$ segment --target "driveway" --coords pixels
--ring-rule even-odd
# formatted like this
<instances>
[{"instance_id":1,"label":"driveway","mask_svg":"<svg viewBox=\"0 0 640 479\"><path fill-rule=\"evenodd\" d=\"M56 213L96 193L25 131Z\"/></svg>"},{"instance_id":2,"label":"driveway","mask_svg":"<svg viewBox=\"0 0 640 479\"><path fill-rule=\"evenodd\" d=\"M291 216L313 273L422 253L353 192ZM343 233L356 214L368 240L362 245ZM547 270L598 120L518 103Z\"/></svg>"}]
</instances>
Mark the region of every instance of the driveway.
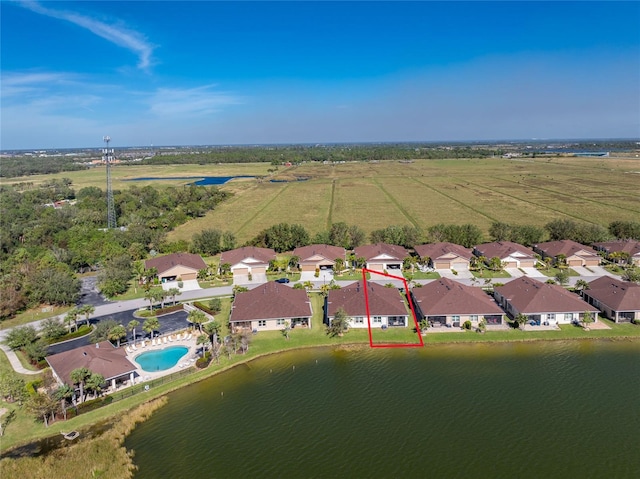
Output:
<instances>
[{"instance_id":1,"label":"driveway","mask_svg":"<svg viewBox=\"0 0 640 479\"><path fill-rule=\"evenodd\" d=\"M466 279L470 280L473 279L473 274L468 270L457 270L455 275L452 270L448 269L437 269L436 272L438 272L442 277L454 280Z\"/></svg>"},{"instance_id":2,"label":"driveway","mask_svg":"<svg viewBox=\"0 0 640 479\"><path fill-rule=\"evenodd\" d=\"M192 291L201 289L197 280L185 280L181 289L178 285L178 281L171 281L162 283L162 288L166 291L172 288L176 288L183 292L186 291Z\"/></svg>"},{"instance_id":3,"label":"driveway","mask_svg":"<svg viewBox=\"0 0 640 479\"><path fill-rule=\"evenodd\" d=\"M505 268L505 270L508 274L514 278L516 278L521 277L525 275L519 268Z\"/></svg>"},{"instance_id":4,"label":"driveway","mask_svg":"<svg viewBox=\"0 0 640 479\"><path fill-rule=\"evenodd\" d=\"M233 280L233 284L236 285L248 286L251 285L257 285L265 283L268 281L266 274L253 274L251 280L249 280L248 275L234 275Z\"/></svg>"},{"instance_id":5,"label":"driveway","mask_svg":"<svg viewBox=\"0 0 640 479\"><path fill-rule=\"evenodd\" d=\"M334 279L333 270L320 270L318 278L315 276L315 272L311 271L305 271L301 272L300 282L307 282L305 281L317 282L330 283Z\"/></svg>"},{"instance_id":6,"label":"driveway","mask_svg":"<svg viewBox=\"0 0 640 479\"><path fill-rule=\"evenodd\" d=\"M570 268L575 271L581 276L593 277L594 276L602 276L606 274L607 272L602 268L604 272L600 273L601 272L595 272L596 267L589 267L589 268L578 266L573 266Z\"/></svg>"},{"instance_id":7,"label":"driveway","mask_svg":"<svg viewBox=\"0 0 640 479\"><path fill-rule=\"evenodd\" d=\"M521 268L525 273L526 276L534 278L545 278L546 281L547 276L546 276L541 272L538 269L529 267L524 267L522 268Z\"/></svg>"}]
</instances>

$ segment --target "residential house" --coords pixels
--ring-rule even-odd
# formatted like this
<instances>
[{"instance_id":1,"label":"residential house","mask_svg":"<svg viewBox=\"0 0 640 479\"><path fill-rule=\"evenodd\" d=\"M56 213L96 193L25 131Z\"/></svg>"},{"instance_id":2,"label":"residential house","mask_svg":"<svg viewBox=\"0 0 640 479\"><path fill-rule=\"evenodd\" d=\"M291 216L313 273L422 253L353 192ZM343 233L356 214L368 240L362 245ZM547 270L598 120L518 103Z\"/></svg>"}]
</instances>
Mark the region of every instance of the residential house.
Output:
<instances>
[{"instance_id":1,"label":"residential house","mask_svg":"<svg viewBox=\"0 0 640 479\"><path fill-rule=\"evenodd\" d=\"M356 258L364 258L366 262L365 268L375 271L401 270L404 259L408 257L409 253L405 248L401 246L382 243L361 246L355 248L354 251Z\"/></svg>"},{"instance_id":2,"label":"residential house","mask_svg":"<svg viewBox=\"0 0 640 479\"><path fill-rule=\"evenodd\" d=\"M248 246L221 253L220 261L220 267L226 264L230 265L230 269L233 275L233 282L237 284L248 283L262 283L267 281L266 272L268 268L270 261L276 259L276 254L273 249Z\"/></svg>"},{"instance_id":3,"label":"residential house","mask_svg":"<svg viewBox=\"0 0 640 479\"><path fill-rule=\"evenodd\" d=\"M475 247L473 252L476 256L486 258L487 263L493 258L498 257L503 264L504 268L534 268L537 260L532 250L520 244L508 241L499 241L479 245Z\"/></svg>"},{"instance_id":4,"label":"residential house","mask_svg":"<svg viewBox=\"0 0 640 479\"><path fill-rule=\"evenodd\" d=\"M368 319L370 319L372 327L379 328L394 327L399 326L404 327L408 326L409 316L404 298L396 288L390 288L370 282L366 282L366 297L364 284L359 281L342 288L334 290L329 290L325 305L325 323L330 324L339 308L344 310L350 319L349 328L368 328Z\"/></svg>"},{"instance_id":5,"label":"residential house","mask_svg":"<svg viewBox=\"0 0 640 479\"><path fill-rule=\"evenodd\" d=\"M469 269L471 259L473 255L472 250L459 245L447 242L439 242L437 243L426 244L414 246L414 250L422 260L428 259L428 266L438 270L451 270L460 271Z\"/></svg>"},{"instance_id":6,"label":"residential house","mask_svg":"<svg viewBox=\"0 0 640 479\"><path fill-rule=\"evenodd\" d=\"M567 324L581 320L586 312L593 313L593 319L597 320L598 309L585 302L577 295L568 291L560 285L544 283L528 277L520 277L509 282L502 286L494 287L494 295L497 302L507 313L512 319L521 314L527 315L528 319L537 323L546 325Z\"/></svg>"},{"instance_id":7,"label":"residential house","mask_svg":"<svg viewBox=\"0 0 640 479\"><path fill-rule=\"evenodd\" d=\"M114 391L118 384L128 381L133 385L136 374L137 366L127 359L125 350L121 348L116 348L108 341L103 341L98 343L80 347L67 351L49 356L45 358L52 370L55 379L61 384L74 385L71 375L75 369L86 368L92 372L102 375Z\"/></svg>"},{"instance_id":8,"label":"residential house","mask_svg":"<svg viewBox=\"0 0 640 479\"><path fill-rule=\"evenodd\" d=\"M560 258L564 258L566 265L570 267L581 267L598 266L601 260L600 256L591 248L571 240L558 240L538 244L534 246L534 250L544 258L552 257L557 265Z\"/></svg>"},{"instance_id":9,"label":"residential house","mask_svg":"<svg viewBox=\"0 0 640 479\"><path fill-rule=\"evenodd\" d=\"M606 253L609 260L616 261L616 262L623 261L629 264L633 264L640 267L640 241L634 240L618 240L616 241L602 242L594 243L593 246L597 251L602 251Z\"/></svg>"},{"instance_id":10,"label":"residential house","mask_svg":"<svg viewBox=\"0 0 640 479\"><path fill-rule=\"evenodd\" d=\"M184 253L175 253L167 255L153 258L145 261L145 269L155 268L157 271L157 276L161 282L165 282L179 280L196 280L198 271L208 268L203 259L198 254Z\"/></svg>"},{"instance_id":11,"label":"residential house","mask_svg":"<svg viewBox=\"0 0 640 479\"><path fill-rule=\"evenodd\" d=\"M465 321L470 321L473 327L477 327L480 321L484 320L487 325L497 325L503 323L504 312L498 305L495 300L480 288L465 285L449 279L442 278L418 288L413 288L411 295L416 313L419 320L426 319L433 326L445 325L459 328Z\"/></svg>"},{"instance_id":12,"label":"residential house","mask_svg":"<svg viewBox=\"0 0 640 479\"><path fill-rule=\"evenodd\" d=\"M302 272L315 272L316 269L321 270L329 269L333 270L337 259L341 259L344 263L346 260L346 250L341 247L323 244L308 245L310 246L299 247L294 250L293 254L299 258L299 267Z\"/></svg>"},{"instance_id":13,"label":"residential house","mask_svg":"<svg viewBox=\"0 0 640 479\"><path fill-rule=\"evenodd\" d=\"M311 327L312 307L305 289L294 289L286 285L273 281L261 285L249 291L235 294L229 321L234 331L244 329L254 331L282 330L287 322L293 327Z\"/></svg>"},{"instance_id":14,"label":"residential house","mask_svg":"<svg viewBox=\"0 0 640 479\"><path fill-rule=\"evenodd\" d=\"M606 276L603 276L589 283L589 288L582 291L583 298L590 304L602 311L606 317L613 320L617 323L624 322L631 322L634 320L640 320L640 284L624 281Z\"/></svg>"}]
</instances>

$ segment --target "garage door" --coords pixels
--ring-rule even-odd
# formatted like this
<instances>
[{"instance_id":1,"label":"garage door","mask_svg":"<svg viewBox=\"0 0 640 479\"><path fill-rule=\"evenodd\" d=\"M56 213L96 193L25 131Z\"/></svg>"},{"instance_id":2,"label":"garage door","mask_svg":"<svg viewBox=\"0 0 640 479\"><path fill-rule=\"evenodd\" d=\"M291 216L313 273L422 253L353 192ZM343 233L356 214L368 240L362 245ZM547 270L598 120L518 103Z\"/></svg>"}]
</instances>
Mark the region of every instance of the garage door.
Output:
<instances>
[{"instance_id":1,"label":"garage door","mask_svg":"<svg viewBox=\"0 0 640 479\"><path fill-rule=\"evenodd\" d=\"M569 260L568 262L568 266L582 266L582 261L578 259L576 260Z\"/></svg>"},{"instance_id":2,"label":"garage door","mask_svg":"<svg viewBox=\"0 0 640 479\"><path fill-rule=\"evenodd\" d=\"M449 269L449 262L436 262L435 265L435 269Z\"/></svg>"},{"instance_id":3,"label":"garage door","mask_svg":"<svg viewBox=\"0 0 640 479\"><path fill-rule=\"evenodd\" d=\"M186 273L181 276L182 280L193 280L197 279L197 273L195 272L191 273Z\"/></svg>"}]
</instances>

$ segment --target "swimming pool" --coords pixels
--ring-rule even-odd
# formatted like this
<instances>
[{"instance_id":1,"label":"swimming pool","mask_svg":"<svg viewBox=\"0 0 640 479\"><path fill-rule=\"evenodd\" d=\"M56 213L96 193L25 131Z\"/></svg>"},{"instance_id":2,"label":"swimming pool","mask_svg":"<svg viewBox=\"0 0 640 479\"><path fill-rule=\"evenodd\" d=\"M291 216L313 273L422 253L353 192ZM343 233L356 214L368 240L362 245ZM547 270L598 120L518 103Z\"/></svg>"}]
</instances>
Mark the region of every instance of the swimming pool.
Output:
<instances>
[{"instance_id":1,"label":"swimming pool","mask_svg":"<svg viewBox=\"0 0 640 479\"><path fill-rule=\"evenodd\" d=\"M189 349L183 346L172 346L161 350L144 352L135 358L136 361L144 371L151 372L163 371L176 365L180 359L187 353Z\"/></svg>"}]
</instances>

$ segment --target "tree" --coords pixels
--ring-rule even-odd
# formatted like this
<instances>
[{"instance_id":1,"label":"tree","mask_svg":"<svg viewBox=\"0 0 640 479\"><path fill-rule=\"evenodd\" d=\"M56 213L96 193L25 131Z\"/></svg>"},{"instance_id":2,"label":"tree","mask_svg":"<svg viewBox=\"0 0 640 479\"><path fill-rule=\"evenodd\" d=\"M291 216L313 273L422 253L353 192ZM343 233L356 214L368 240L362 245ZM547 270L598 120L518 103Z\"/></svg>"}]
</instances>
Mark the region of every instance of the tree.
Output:
<instances>
[{"instance_id":1,"label":"tree","mask_svg":"<svg viewBox=\"0 0 640 479\"><path fill-rule=\"evenodd\" d=\"M78 308L78 314L84 315L85 316L86 324L88 325L90 324L89 319L91 315L95 312L95 307L91 305L83 305L82 307Z\"/></svg>"},{"instance_id":2,"label":"tree","mask_svg":"<svg viewBox=\"0 0 640 479\"><path fill-rule=\"evenodd\" d=\"M80 402L84 401L84 390L87 379L91 376L92 372L88 369L83 367L84 368L79 368L75 369L71 372L70 377L74 384L78 384L80 391Z\"/></svg>"},{"instance_id":3,"label":"tree","mask_svg":"<svg viewBox=\"0 0 640 479\"><path fill-rule=\"evenodd\" d=\"M300 260L299 256L293 255L289 258L288 263L288 267L290 270L297 267Z\"/></svg>"},{"instance_id":4,"label":"tree","mask_svg":"<svg viewBox=\"0 0 640 479\"><path fill-rule=\"evenodd\" d=\"M576 281L575 288L577 291L582 292L591 288L588 282L582 279L580 279Z\"/></svg>"},{"instance_id":5,"label":"tree","mask_svg":"<svg viewBox=\"0 0 640 479\"><path fill-rule=\"evenodd\" d=\"M632 268L627 268L622 276L623 280L631 282L640 283L640 267L630 267Z\"/></svg>"},{"instance_id":6,"label":"tree","mask_svg":"<svg viewBox=\"0 0 640 479\"><path fill-rule=\"evenodd\" d=\"M77 322L77 318L79 314L79 313L77 308L72 308L72 309L68 311L65 317L65 321L68 326L69 332L70 334L72 331L72 325L74 325L76 332L78 328Z\"/></svg>"},{"instance_id":7,"label":"tree","mask_svg":"<svg viewBox=\"0 0 640 479\"><path fill-rule=\"evenodd\" d=\"M33 342L37 339L37 333L36 329L32 326L24 326L20 327L17 327L10 330L6 337L5 343L13 350L20 349Z\"/></svg>"},{"instance_id":8,"label":"tree","mask_svg":"<svg viewBox=\"0 0 640 479\"><path fill-rule=\"evenodd\" d=\"M129 281L133 276L133 270L130 258L128 254L121 254L114 256L105 262L103 268L98 274L98 286L103 293L110 298L127 291L129 285Z\"/></svg>"},{"instance_id":9,"label":"tree","mask_svg":"<svg viewBox=\"0 0 640 479\"><path fill-rule=\"evenodd\" d=\"M212 298L208 303L207 305L210 310L215 314L219 313L221 310L222 306L222 302L220 298Z\"/></svg>"},{"instance_id":10,"label":"tree","mask_svg":"<svg viewBox=\"0 0 640 479\"><path fill-rule=\"evenodd\" d=\"M98 343L109 339L109 334L110 330L120 324L112 318L108 318L98 322L91 333L89 338L92 343Z\"/></svg>"},{"instance_id":11,"label":"tree","mask_svg":"<svg viewBox=\"0 0 640 479\"><path fill-rule=\"evenodd\" d=\"M105 384L105 378L100 374L91 372L90 376L85 380L85 384L87 391L91 391L94 393L94 397L97 398L100 394Z\"/></svg>"},{"instance_id":12,"label":"tree","mask_svg":"<svg viewBox=\"0 0 640 479\"><path fill-rule=\"evenodd\" d=\"M339 308L336 312L333 318L330 323L327 327L327 334L331 337L337 336L342 337L344 333L348 331L349 323L349 318L346 312L343 308Z\"/></svg>"},{"instance_id":13,"label":"tree","mask_svg":"<svg viewBox=\"0 0 640 479\"><path fill-rule=\"evenodd\" d=\"M205 314L200 310L197 309L189 311L187 319L193 324L197 324L199 329L200 333L202 333L202 324L206 322L207 318Z\"/></svg>"},{"instance_id":14,"label":"tree","mask_svg":"<svg viewBox=\"0 0 640 479\"><path fill-rule=\"evenodd\" d=\"M38 340L28 344L24 346L23 350L32 363L36 364L43 360L46 356L48 352L47 347L47 343L43 340Z\"/></svg>"},{"instance_id":15,"label":"tree","mask_svg":"<svg viewBox=\"0 0 640 479\"><path fill-rule=\"evenodd\" d=\"M525 315L521 313L520 313L514 317L514 322L517 326L518 328L522 329L522 328L526 323L528 319L529 318Z\"/></svg>"},{"instance_id":16,"label":"tree","mask_svg":"<svg viewBox=\"0 0 640 479\"><path fill-rule=\"evenodd\" d=\"M44 425L48 428L49 422L48 417L54 414L57 409L58 405L57 401L50 397L49 395L37 393L28 398L25 405L28 412L38 418L43 418Z\"/></svg>"},{"instance_id":17,"label":"tree","mask_svg":"<svg viewBox=\"0 0 640 479\"><path fill-rule=\"evenodd\" d=\"M127 326L128 330L132 332L132 339L135 343L136 335L136 329L139 324L140 324L138 320L135 319L130 321L129 322Z\"/></svg>"},{"instance_id":18,"label":"tree","mask_svg":"<svg viewBox=\"0 0 640 479\"><path fill-rule=\"evenodd\" d=\"M108 339L111 341L117 341L117 346L119 349L121 340L126 337L126 329L123 325L119 324L110 329L108 333Z\"/></svg>"},{"instance_id":19,"label":"tree","mask_svg":"<svg viewBox=\"0 0 640 479\"><path fill-rule=\"evenodd\" d=\"M503 267L501 259L498 257L494 257L489 260L489 266L492 271L500 271Z\"/></svg>"},{"instance_id":20,"label":"tree","mask_svg":"<svg viewBox=\"0 0 640 479\"><path fill-rule=\"evenodd\" d=\"M335 273L339 275L341 274L344 268L345 261L341 258L336 258L334 264L334 273Z\"/></svg>"},{"instance_id":21,"label":"tree","mask_svg":"<svg viewBox=\"0 0 640 479\"><path fill-rule=\"evenodd\" d=\"M202 334L197 337L196 345L202 345L201 356L203 358L205 354L206 344L209 343L209 338L206 334Z\"/></svg>"},{"instance_id":22,"label":"tree","mask_svg":"<svg viewBox=\"0 0 640 479\"><path fill-rule=\"evenodd\" d=\"M152 311L153 309L153 305L157 302L161 301L165 297L165 291L161 288L157 287L155 288L151 288L145 292L145 298L150 304L149 310Z\"/></svg>"},{"instance_id":23,"label":"tree","mask_svg":"<svg viewBox=\"0 0 640 479\"><path fill-rule=\"evenodd\" d=\"M209 336L211 344L215 348L218 342L218 334L220 333L221 325L215 320L203 324L203 328L204 332Z\"/></svg>"},{"instance_id":24,"label":"tree","mask_svg":"<svg viewBox=\"0 0 640 479\"><path fill-rule=\"evenodd\" d=\"M559 269L555 276L555 280L561 285L563 285L563 286L567 284L569 280L569 271L566 269Z\"/></svg>"},{"instance_id":25,"label":"tree","mask_svg":"<svg viewBox=\"0 0 640 479\"><path fill-rule=\"evenodd\" d=\"M49 318L44 320L41 326L40 331L41 335L46 339L50 341L58 339L66 334L66 329L64 325L58 319L54 318Z\"/></svg>"},{"instance_id":26,"label":"tree","mask_svg":"<svg viewBox=\"0 0 640 479\"><path fill-rule=\"evenodd\" d=\"M5 400L9 402L21 401L24 399L25 391L25 381L12 370L6 369L1 371L0 372L0 396Z\"/></svg>"},{"instance_id":27,"label":"tree","mask_svg":"<svg viewBox=\"0 0 640 479\"><path fill-rule=\"evenodd\" d=\"M588 329L589 325L595 321L594 318L594 314L590 311L585 311L582 315L582 319L583 327L584 329Z\"/></svg>"},{"instance_id":28,"label":"tree","mask_svg":"<svg viewBox=\"0 0 640 479\"><path fill-rule=\"evenodd\" d=\"M67 384L63 384L54 392L53 397L59 401L60 401L60 408L62 411L64 416L64 420L68 419L67 418L67 401L73 397L74 393L74 389Z\"/></svg>"},{"instance_id":29,"label":"tree","mask_svg":"<svg viewBox=\"0 0 640 479\"><path fill-rule=\"evenodd\" d=\"M286 340L289 340L290 335L291 325L289 321L285 321L284 324L284 326L282 330L282 333Z\"/></svg>"},{"instance_id":30,"label":"tree","mask_svg":"<svg viewBox=\"0 0 640 479\"><path fill-rule=\"evenodd\" d=\"M144 321L143 325L143 329L146 333L150 334L151 339L155 338L154 337L154 331L158 329L160 325L159 324L159 320L155 317L149 317Z\"/></svg>"},{"instance_id":31,"label":"tree","mask_svg":"<svg viewBox=\"0 0 640 479\"><path fill-rule=\"evenodd\" d=\"M141 284L146 281L146 271L145 267L144 262L140 261L135 261L133 265L133 270L135 282L134 283L134 291L137 295L137 286Z\"/></svg>"}]
</instances>

